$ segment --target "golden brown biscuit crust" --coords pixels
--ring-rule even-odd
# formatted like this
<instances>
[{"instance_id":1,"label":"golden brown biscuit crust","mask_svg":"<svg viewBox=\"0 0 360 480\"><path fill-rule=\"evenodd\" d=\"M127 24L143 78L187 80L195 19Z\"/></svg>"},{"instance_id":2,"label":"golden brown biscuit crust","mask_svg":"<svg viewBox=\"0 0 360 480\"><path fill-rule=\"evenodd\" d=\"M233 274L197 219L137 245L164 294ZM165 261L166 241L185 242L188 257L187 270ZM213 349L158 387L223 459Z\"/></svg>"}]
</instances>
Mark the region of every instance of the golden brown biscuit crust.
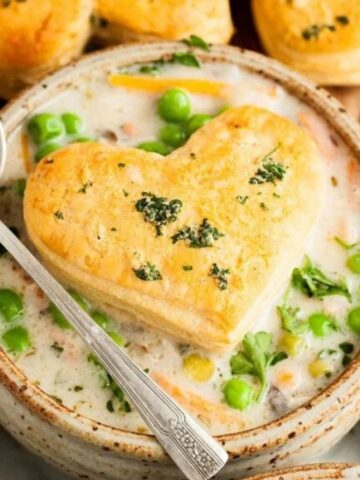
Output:
<instances>
[{"instance_id":1,"label":"golden brown biscuit crust","mask_svg":"<svg viewBox=\"0 0 360 480\"><path fill-rule=\"evenodd\" d=\"M0 96L8 97L24 86L31 84L46 73L69 62L73 58L80 54L89 35L90 15L93 4L92 0L74 0L70 1L52 0L28 0L20 2L15 0L11 0L6 6L0 3Z\"/></svg>"},{"instance_id":2,"label":"golden brown biscuit crust","mask_svg":"<svg viewBox=\"0 0 360 480\"><path fill-rule=\"evenodd\" d=\"M96 35L107 43L117 43L121 42L155 40L160 38L172 40L178 40L189 37L191 34L195 34L212 43L227 44L234 32L231 16L229 0L97 0L95 16Z\"/></svg>"},{"instance_id":3,"label":"golden brown biscuit crust","mask_svg":"<svg viewBox=\"0 0 360 480\"><path fill-rule=\"evenodd\" d=\"M71 145L51 155L52 161L42 160L28 180L24 206L25 220L30 237L47 263L59 277L86 295L131 312L143 322L184 340L212 350L223 350L236 344L244 333L256 325L260 315L288 277L303 253L305 242L321 208L323 195L323 163L311 138L297 125L266 110L250 106L227 111L194 134L187 144L167 157L134 149L121 149L95 143ZM165 227L162 236L157 236L153 227L134 206L144 191L171 199L180 199L183 205L177 220ZM192 248L184 241L173 243L170 238L184 226L199 225L205 218L224 235L207 248ZM270 152L270 157L287 168L283 180L258 184L249 182ZM133 271L149 261L161 272L162 280L142 281ZM214 263L223 269L229 269L228 288L221 290L216 280L209 274ZM184 265L191 265L192 271L184 270ZM244 203L239 196L248 198Z\"/></svg>"},{"instance_id":4,"label":"golden brown biscuit crust","mask_svg":"<svg viewBox=\"0 0 360 480\"><path fill-rule=\"evenodd\" d=\"M352 85L360 83L360 70L358 66L360 61L360 3L352 0L253 0L252 4L256 25L263 44L269 54L299 71L309 76L318 83L326 85Z\"/></svg>"}]
</instances>

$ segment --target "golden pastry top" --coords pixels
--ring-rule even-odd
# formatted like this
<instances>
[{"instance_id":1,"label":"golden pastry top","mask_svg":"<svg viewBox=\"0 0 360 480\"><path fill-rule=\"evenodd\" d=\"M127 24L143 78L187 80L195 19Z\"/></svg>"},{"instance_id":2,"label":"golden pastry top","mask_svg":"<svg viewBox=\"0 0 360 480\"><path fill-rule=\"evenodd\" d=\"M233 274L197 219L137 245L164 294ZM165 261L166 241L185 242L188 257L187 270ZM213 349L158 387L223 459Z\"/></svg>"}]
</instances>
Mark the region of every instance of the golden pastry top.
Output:
<instances>
[{"instance_id":1,"label":"golden pastry top","mask_svg":"<svg viewBox=\"0 0 360 480\"><path fill-rule=\"evenodd\" d=\"M103 19L138 33L153 35L168 39L181 39L192 34L198 34L204 37L209 42L215 41L219 42L221 38L226 44L233 32L230 10L229 0L112 0L96 0L96 14Z\"/></svg>"},{"instance_id":2,"label":"golden pastry top","mask_svg":"<svg viewBox=\"0 0 360 480\"><path fill-rule=\"evenodd\" d=\"M89 0L74 0L70 1L58 0L29 0L23 1L7 0L0 3L0 69L28 68L36 67L45 62L51 61L58 56L60 51L65 55L74 48L72 39L79 35L78 19L83 17L84 9L88 10Z\"/></svg>"},{"instance_id":3,"label":"golden pastry top","mask_svg":"<svg viewBox=\"0 0 360 480\"><path fill-rule=\"evenodd\" d=\"M26 223L31 240L53 269L74 286L99 299L134 312L143 321L183 339L211 349L223 349L239 341L242 335L256 324L259 312L288 278L292 268L303 254L305 242L321 208L323 193L323 163L311 138L296 124L269 111L251 105L229 110L213 120L193 135L186 145L166 157L132 148L122 149L97 143L75 144L60 150L42 160L28 180L24 203ZM145 208L150 197L145 191L173 202L165 215L168 220L162 226L151 221L153 210Z\"/></svg>"},{"instance_id":4,"label":"golden pastry top","mask_svg":"<svg viewBox=\"0 0 360 480\"><path fill-rule=\"evenodd\" d=\"M274 38L281 38L281 42L289 48L302 53L334 53L360 47L360 2L352 0L253 0L257 20L262 29L268 29Z\"/></svg>"}]
</instances>

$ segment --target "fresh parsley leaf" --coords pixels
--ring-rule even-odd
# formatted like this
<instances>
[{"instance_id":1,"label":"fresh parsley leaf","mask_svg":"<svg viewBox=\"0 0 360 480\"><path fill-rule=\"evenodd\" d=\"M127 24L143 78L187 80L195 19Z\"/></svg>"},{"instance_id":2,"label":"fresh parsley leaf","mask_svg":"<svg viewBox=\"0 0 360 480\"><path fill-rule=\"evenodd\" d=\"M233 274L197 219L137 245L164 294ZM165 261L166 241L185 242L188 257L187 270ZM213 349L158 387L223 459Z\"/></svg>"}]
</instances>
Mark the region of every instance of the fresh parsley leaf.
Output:
<instances>
[{"instance_id":1,"label":"fresh parsley leaf","mask_svg":"<svg viewBox=\"0 0 360 480\"><path fill-rule=\"evenodd\" d=\"M182 42L183 43L190 47L193 47L201 49L205 51L209 51L210 49L209 44L204 40L200 37L196 35L189 35L191 36L187 39L183 39Z\"/></svg>"},{"instance_id":2,"label":"fresh parsley leaf","mask_svg":"<svg viewBox=\"0 0 360 480\"><path fill-rule=\"evenodd\" d=\"M260 381L260 388L257 397L257 401L261 401L266 393L269 385L268 376L268 368L278 362L284 360L288 356L283 352L270 352L271 342L271 335L265 332L258 332L255 334L246 334L242 342L243 350L230 358L230 365L232 374L237 375L248 374L253 375Z\"/></svg>"},{"instance_id":3,"label":"fresh parsley leaf","mask_svg":"<svg viewBox=\"0 0 360 480\"><path fill-rule=\"evenodd\" d=\"M213 263L211 268L209 272L209 276L213 277L215 280L219 289L223 290L227 289L228 285L228 275L230 274L230 270L228 269L223 269L219 267L216 263Z\"/></svg>"},{"instance_id":4,"label":"fresh parsley leaf","mask_svg":"<svg viewBox=\"0 0 360 480\"><path fill-rule=\"evenodd\" d=\"M292 275L292 286L297 289L309 297L315 297L321 299L326 296L335 295L341 295L346 297L351 302L351 294L344 280L340 279L336 281L328 277L318 268L313 264L309 257L306 256L302 267L294 269Z\"/></svg>"},{"instance_id":5,"label":"fresh parsley leaf","mask_svg":"<svg viewBox=\"0 0 360 480\"><path fill-rule=\"evenodd\" d=\"M277 180L283 180L286 173L286 167L282 164L273 160L272 155L277 151L279 147L276 147L270 152L261 159L262 167L258 168L253 177L250 178L249 183L253 185L261 184L266 183L271 183L275 184Z\"/></svg>"},{"instance_id":6,"label":"fresh parsley leaf","mask_svg":"<svg viewBox=\"0 0 360 480\"><path fill-rule=\"evenodd\" d=\"M200 62L194 54L189 52L177 52L172 55L170 62L175 63L181 64L185 66L197 68L200 68L201 66Z\"/></svg>"},{"instance_id":7,"label":"fresh parsley leaf","mask_svg":"<svg viewBox=\"0 0 360 480\"><path fill-rule=\"evenodd\" d=\"M160 74L160 69L158 65L152 64L154 65L142 65L144 66L140 67L139 72L141 73L150 75L155 76Z\"/></svg>"},{"instance_id":8,"label":"fresh parsley leaf","mask_svg":"<svg viewBox=\"0 0 360 480\"><path fill-rule=\"evenodd\" d=\"M283 329L294 335L299 335L309 331L309 324L307 320L301 320L297 317L301 309L288 306L286 304L277 307L277 311L281 320L282 326Z\"/></svg>"},{"instance_id":9,"label":"fresh parsley leaf","mask_svg":"<svg viewBox=\"0 0 360 480\"><path fill-rule=\"evenodd\" d=\"M212 247L215 241L224 236L217 228L213 226L209 223L208 219L204 218L202 222L199 226L195 227L190 227L186 226L179 230L171 238L173 243L177 243L179 241L185 241L187 245L191 248L199 248Z\"/></svg>"},{"instance_id":10,"label":"fresh parsley leaf","mask_svg":"<svg viewBox=\"0 0 360 480\"><path fill-rule=\"evenodd\" d=\"M146 262L148 263L142 265L137 269L133 269L134 273L135 273L136 277L144 281L154 281L161 280L162 276L158 269L154 265L149 262Z\"/></svg>"},{"instance_id":11,"label":"fresh parsley leaf","mask_svg":"<svg viewBox=\"0 0 360 480\"><path fill-rule=\"evenodd\" d=\"M318 358L321 359L323 359L329 356L339 355L339 354L338 350L332 349L322 349L318 354Z\"/></svg>"},{"instance_id":12,"label":"fresh parsley leaf","mask_svg":"<svg viewBox=\"0 0 360 480\"><path fill-rule=\"evenodd\" d=\"M160 236L163 235L162 230L164 226L177 220L177 219L182 207L182 202L177 199L169 200L164 197L159 197L149 192L142 192L142 197L136 202L135 207L137 211L143 214L145 222L153 223L156 231L156 236Z\"/></svg>"}]
</instances>

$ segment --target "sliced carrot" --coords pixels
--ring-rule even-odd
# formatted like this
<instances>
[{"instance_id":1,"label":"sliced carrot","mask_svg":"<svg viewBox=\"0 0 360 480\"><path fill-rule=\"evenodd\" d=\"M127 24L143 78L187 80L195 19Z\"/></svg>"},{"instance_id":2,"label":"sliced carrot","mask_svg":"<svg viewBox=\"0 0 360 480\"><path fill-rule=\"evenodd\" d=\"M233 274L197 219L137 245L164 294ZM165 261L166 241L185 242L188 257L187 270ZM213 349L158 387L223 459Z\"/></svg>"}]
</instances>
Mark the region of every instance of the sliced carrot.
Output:
<instances>
[{"instance_id":1,"label":"sliced carrot","mask_svg":"<svg viewBox=\"0 0 360 480\"><path fill-rule=\"evenodd\" d=\"M108 75L108 80L111 86L117 87L121 87L134 90L141 90L154 93L160 93L166 89L176 87L183 88L192 93L215 96L223 98L227 98L229 91L229 84L223 82L201 79L179 78L161 78L131 75L116 74Z\"/></svg>"},{"instance_id":2,"label":"sliced carrot","mask_svg":"<svg viewBox=\"0 0 360 480\"><path fill-rule=\"evenodd\" d=\"M219 403L211 402L203 397L183 388L181 388L168 380L162 373L154 372L151 376L164 390L190 413L196 416L208 425L215 424L227 424L238 425L239 429L244 429L246 425L241 413L232 412L228 407Z\"/></svg>"},{"instance_id":3,"label":"sliced carrot","mask_svg":"<svg viewBox=\"0 0 360 480\"><path fill-rule=\"evenodd\" d=\"M298 378L296 374L292 371L288 370L281 370L277 375L275 379L274 384L281 390L290 390L296 387L298 383Z\"/></svg>"},{"instance_id":4,"label":"sliced carrot","mask_svg":"<svg viewBox=\"0 0 360 480\"><path fill-rule=\"evenodd\" d=\"M28 136L24 131L21 136L21 144L22 152L24 167L26 173L30 173L32 171L33 167L33 163L31 157L30 146Z\"/></svg>"}]
</instances>

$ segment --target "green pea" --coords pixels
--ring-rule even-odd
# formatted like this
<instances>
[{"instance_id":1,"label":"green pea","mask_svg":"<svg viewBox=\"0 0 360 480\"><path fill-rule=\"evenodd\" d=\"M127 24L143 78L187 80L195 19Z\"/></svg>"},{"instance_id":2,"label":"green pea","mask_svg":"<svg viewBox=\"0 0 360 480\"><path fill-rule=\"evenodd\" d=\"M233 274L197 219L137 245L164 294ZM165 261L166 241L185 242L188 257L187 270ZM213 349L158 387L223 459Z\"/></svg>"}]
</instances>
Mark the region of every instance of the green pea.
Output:
<instances>
[{"instance_id":1,"label":"green pea","mask_svg":"<svg viewBox=\"0 0 360 480\"><path fill-rule=\"evenodd\" d=\"M160 115L164 120L177 123L186 121L189 117L191 113L191 106L190 99L188 95L184 90L177 88L173 88L166 91L162 96L159 101L158 106L158 110Z\"/></svg>"},{"instance_id":2,"label":"green pea","mask_svg":"<svg viewBox=\"0 0 360 480\"><path fill-rule=\"evenodd\" d=\"M108 331L107 333L112 340L119 346L121 346L125 344L123 337L115 331Z\"/></svg>"},{"instance_id":3,"label":"green pea","mask_svg":"<svg viewBox=\"0 0 360 480\"><path fill-rule=\"evenodd\" d=\"M31 341L27 329L21 326L17 326L7 331L2 335L2 339L6 347L9 352L18 354L28 349L31 345Z\"/></svg>"},{"instance_id":4,"label":"green pea","mask_svg":"<svg viewBox=\"0 0 360 480\"><path fill-rule=\"evenodd\" d=\"M186 127L187 135L190 136L197 130L204 126L206 124L211 120L212 120L212 116L207 114L196 114L192 116L191 116L187 123Z\"/></svg>"},{"instance_id":5,"label":"green pea","mask_svg":"<svg viewBox=\"0 0 360 480\"><path fill-rule=\"evenodd\" d=\"M12 290L8 289L0 289L0 312L5 320L6 322L10 322L18 318L23 314L24 310L24 305L21 296Z\"/></svg>"},{"instance_id":6,"label":"green pea","mask_svg":"<svg viewBox=\"0 0 360 480\"><path fill-rule=\"evenodd\" d=\"M63 114L62 114L61 118L65 127L66 133L70 135L73 135L81 133L84 129L84 123L81 117L76 114L68 112Z\"/></svg>"},{"instance_id":7,"label":"green pea","mask_svg":"<svg viewBox=\"0 0 360 480\"><path fill-rule=\"evenodd\" d=\"M360 274L360 253L355 253L355 254L349 257L346 263L347 266L353 273Z\"/></svg>"},{"instance_id":8,"label":"green pea","mask_svg":"<svg viewBox=\"0 0 360 480\"><path fill-rule=\"evenodd\" d=\"M335 321L329 316L323 313L313 313L308 319L309 325L312 332L315 336L322 338L326 336L332 331L336 330L337 328Z\"/></svg>"},{"instance_id":9,"label":"green pea","mask_svg":"<svg viewBox=\"0 0 360 480\"><path fill-rule=\"evenodd\" d=\"M39 148L36 152L34 157L36 162L38 162L43 158L47 156L55 151L59 150L62 146L58 143L54 142L49 142L51 143L47 143Z\"/></svg>"},{"instance_id":10,"label":"green pea","mask_svg":"<svg viewBox=\"0 0 360 480\"><path fill-rule=\"evenodd\" d=\"M184 130L180 125L174 124L167 124L162 127L159 132L159 139L166 144L170 145L175 148L179 147L185 143L186 139L186 134Z\"/></svg>"},{"instance_id":11,"label":"green pea","mask_svg":"<svg viewBox=\"0 0 360 480\"><path fill-rule=\"evenodd\" d=\"M240 379L236 378L232 378L225 384L223 392L226 403L231 407L242 411L248 408L255 400L255 391L253 387L248 383Z\"/></svg>"},{"instance_id":12,"label":"green pea","mask_svg":"<svg viewBox=\"0 0 360 480\"><path fill-rule=\"evenodd\" d=\"M106 314L98 310L91 313L91 316L94 320L102 329L106 329L108 326L109 322L109 318Z\"/></svg>"},{"instance_id":13,"label":"green pea","mask_svg":"<svg viewBox=\"0 0 360 480\"><path fill-rule=\"evenodd\" d=\"M350 329L357 334L360 335L360 307L357 307L349 312L347 320L347 323Z\"/></svg>"},{"instance_id":14,"label":"green pea","mask_svg":"<svg viewBox=\"0 0 360 480\"><path fill-rule=\"evenodd\" d=\"M164 142L156 141L150 141L148 142L144 142L140 144L139 144L137 148L144 150L144 151L157 153L164 156L168 155L173 150L170 146L163 143Z\"/></svg>"},{"instance_id":15,"label":"green pea","mask_svg":"<svg viewBox=\"0 0 360 480\"><path fill-rule=\"evenodd\" d=\"M42 144L48 141L58 137L63 136L65 132L65 128L63 123L60 117L51 113L41 113L32 117L28 124L28 131L32 139L35 144Z\"/></svg>"},{"instance_id":16,"label":"green pea","mask_svg":"<svg viewBox=\"0 0 360 480\"><path fill-rule=\"evenodd\" d=\"M48 310L55 324L56 324L62 329L69 330L73 328L69 322L65 317L61 311L52 303L50 303ZM72 297L79 305L83 310L87 311L89 310L89 306L85 299L81 295L74 291L70 289L69 293Z\"/></svg>"}]
</instances>

